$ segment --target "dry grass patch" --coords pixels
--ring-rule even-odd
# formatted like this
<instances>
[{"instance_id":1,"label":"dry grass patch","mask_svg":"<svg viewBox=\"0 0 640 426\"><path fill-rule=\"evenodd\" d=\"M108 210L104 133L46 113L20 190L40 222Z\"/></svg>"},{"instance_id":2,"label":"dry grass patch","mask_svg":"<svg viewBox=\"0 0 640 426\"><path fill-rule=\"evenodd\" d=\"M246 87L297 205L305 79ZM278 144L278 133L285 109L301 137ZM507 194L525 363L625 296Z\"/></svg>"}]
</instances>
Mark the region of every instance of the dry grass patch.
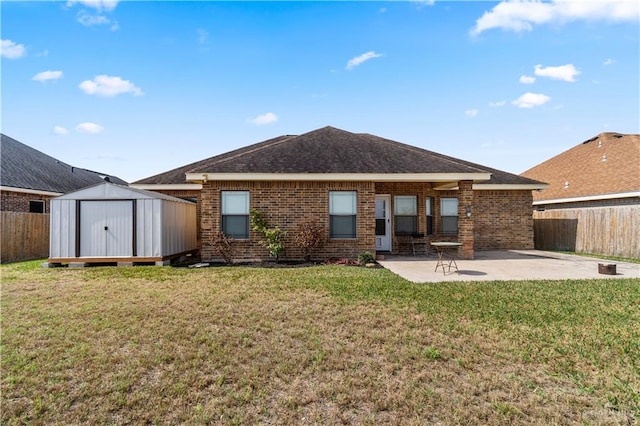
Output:
<instances>
[{"instance_id":1,"label":"dry grass patch","mask_svg":"<svg viewBox=\"0 0 640 426\"><path fill-rule=\"evenodd\" d=\"M494 283L409 284L385 270L327 266L296 269L213 268L192 270L153 267L65 269L42 270L33 262L2 266L2 422L8 424L151 423L296 424L633 424L640 410L640 284L639 280Z\"/></svg>"}]
</instances>

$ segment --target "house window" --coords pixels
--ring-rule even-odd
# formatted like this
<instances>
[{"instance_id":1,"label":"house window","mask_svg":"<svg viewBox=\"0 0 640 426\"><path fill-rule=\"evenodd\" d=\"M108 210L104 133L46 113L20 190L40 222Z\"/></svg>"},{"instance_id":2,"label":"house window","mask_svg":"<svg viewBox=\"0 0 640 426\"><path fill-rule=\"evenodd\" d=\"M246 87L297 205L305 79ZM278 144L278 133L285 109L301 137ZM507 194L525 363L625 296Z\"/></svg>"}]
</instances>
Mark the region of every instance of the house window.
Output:
<instances>
[{"instance_id":1,"label":"house window","mask_svg":"<svg viewBox=\"0 0 640 426\"><path fill-rule=\"evenodd\" d=\"M394 212L395 234L413 234L417 232L417 196L394 196Z\"/></svg>"},{"instance_id":2,"label":"house window","mask_svg":"<svg viewBox=\"0 0 640 426\"><path fill-rule=\"evenodd\" d=\"M458 234L458 198L441 198L441 208L442 230L443 234Z\"/></svg>"},{"instance_id":3,"label":"house window","mask_svg":"<svg viewBox=\"0 0 640 426\"><path fill-rule=\"evenodd\" d=\"M30 200L29 203L29 212L32 213L44 213L45 211L45 202L42 200Z\"/></svg>"},{"instance_id":4,"label":"house window","mask_svg":"<svg viewBox=\"0 0 640 426\"><path fill-rule=\"evenodd\" d=\"M431 197L426 197L426 234L428 235L432 235L433 233L433 198Z\"/></svg>"},{"instance_id":5,"label":"house window","mask_svg":"<svg viewBox=\"0 0 640 426\"><path fill-rule=\"evenodd\" d=\"M356 238L357 208L357 191L330 191L329 196L330 228L330 238L337 239L347 239Z\"/></svg>"},{"instance_id":6,"label":"house window","mask_svg":"<svg viewBox=\"0 0 640 426\"><path fill-rule=\"evenodd\" d=\"M221 191L222 232L229 237L240 239L249 239L249 191Z\"/></svg>"}]
</instances>

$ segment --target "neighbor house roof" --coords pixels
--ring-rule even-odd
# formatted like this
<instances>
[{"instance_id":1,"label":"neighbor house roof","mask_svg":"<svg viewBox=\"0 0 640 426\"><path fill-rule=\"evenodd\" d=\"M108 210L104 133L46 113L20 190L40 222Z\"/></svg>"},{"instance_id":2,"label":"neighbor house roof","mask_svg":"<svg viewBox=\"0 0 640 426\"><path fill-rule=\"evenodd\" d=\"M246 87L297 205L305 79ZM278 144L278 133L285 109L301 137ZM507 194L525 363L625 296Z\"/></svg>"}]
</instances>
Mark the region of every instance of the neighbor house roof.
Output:
<instances>
[{"instance_id":1,"label":"neighbor house roof","mask_svg":"<svg viewBox=\"0 0 640 426\"><path fill-rule=\"evenodd\" d=\"M598 135L524 172L522 176L538 180L542 180L549 183L548 188L534 194L534 203L540 204L548 201L559 202L569 202L593 199L618 198L633 196L640 196L640 134L623 134L608 132Z\"/></svg>"},{"instance_id":2,"label":"neighbor house roof","mask_svg":"<svg viewBox=\"0 0 640 426\"><path fill-rule=\"evenodd\" d=\"M15 190L21 192L43 193L51 195L58 195L102 182L107 178L114 183L127 185L126 181L106 174L72 166L58 160L1 133L0 187L4 190Z\"/></svg>"},{"instance_id":3,"label":"neighbor house roof","mask_svg":"<svg viewBox=\"0 0 640 426\"><path fill-rule=\"evenodd\" d=\"M326 180L330 179L345 180L426 180L438 182L468 180L495 185L541 185L540 182L433 152L369 134L353 133L331 127L325 127L300 135L281 136L187 165L161 174L137 181L134 185L182 184L207 180L260 180L285 179Z\"/></svg>"}]
</instances>

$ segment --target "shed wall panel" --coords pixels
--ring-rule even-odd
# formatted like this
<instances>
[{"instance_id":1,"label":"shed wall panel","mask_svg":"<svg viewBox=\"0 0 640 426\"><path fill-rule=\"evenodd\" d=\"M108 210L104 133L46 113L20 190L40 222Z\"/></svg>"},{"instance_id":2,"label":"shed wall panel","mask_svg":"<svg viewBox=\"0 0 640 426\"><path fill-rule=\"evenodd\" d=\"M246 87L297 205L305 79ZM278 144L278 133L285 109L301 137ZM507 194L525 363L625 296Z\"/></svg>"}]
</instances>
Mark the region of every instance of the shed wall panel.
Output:
<instances>
[{"instance_id":1,"label":"shed wall panel","mask_svg":"<svg viewBox=\"0 0 640 426\"><path fill-rule=\"evenodd\" d=\"M163 226L163 251L165 255L179 253L197 248L196 221L196 206L193 204L172 202L164 201L162 218Z\"/></svg>"},{"instance_id":2,"label":"shed wall panel","mask_svg":"<svg viewBox=\"0 0 640 426\"><path fill-rule=\"evenodd\" d=\"M74 200L51 200L50 230L50 257L76 257L75 246L76 241L75 237L76 227L76 205Z\"/></svg>"},{"instance_id":3,"label":"shed wall panel","mask_svg":"<svg viewBox=\"0 0 640 426\"><path fill-rule=\"evenodd\" d=\"M160 211L162 200L154 199L139 199L137 202L136 234L137 246L137 256L146 257L153 257L162 256L161 235L161 220L160 222L161 211Z\"/></svg>"}]
</instances>

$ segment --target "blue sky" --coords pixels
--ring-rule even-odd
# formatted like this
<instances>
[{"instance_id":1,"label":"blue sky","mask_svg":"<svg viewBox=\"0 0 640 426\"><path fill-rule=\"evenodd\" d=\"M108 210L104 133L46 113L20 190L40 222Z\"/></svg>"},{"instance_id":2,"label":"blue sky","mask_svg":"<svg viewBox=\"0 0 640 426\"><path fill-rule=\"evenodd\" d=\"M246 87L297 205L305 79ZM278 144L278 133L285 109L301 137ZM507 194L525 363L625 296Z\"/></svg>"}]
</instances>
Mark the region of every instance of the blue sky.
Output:
<instances>
[{"instance_id":1,"label":"blue sky","mask_svg":"<svg viewBox=\"0 0 640 426\"><path fill-rule=\"evenodd\" d=\"M57 2L2 1L1 5L2 73L2 133L70 164L115 175L132 181L282 134L299 134L329 125L353 132L366 132L517 174L601 132L640 133L639 2L625 1L424 2L214 2L198 1L164 2L93 1Z\"/></svg>"}]
</instances>

